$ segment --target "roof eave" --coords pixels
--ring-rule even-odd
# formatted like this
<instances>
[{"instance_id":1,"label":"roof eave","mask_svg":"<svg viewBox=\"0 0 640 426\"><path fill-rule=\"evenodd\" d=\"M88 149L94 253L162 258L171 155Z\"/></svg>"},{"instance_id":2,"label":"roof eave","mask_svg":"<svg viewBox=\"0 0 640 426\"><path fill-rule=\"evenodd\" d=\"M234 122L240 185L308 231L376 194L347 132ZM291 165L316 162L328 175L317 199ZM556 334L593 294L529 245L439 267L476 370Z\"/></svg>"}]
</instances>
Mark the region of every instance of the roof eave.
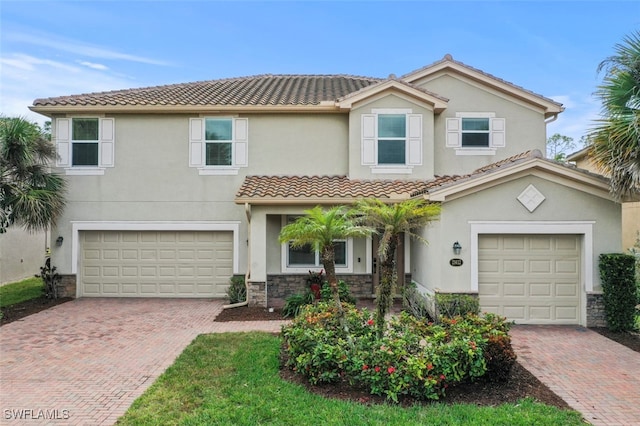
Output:
<instances>
[{"instance_id":1,"label":"roof eave","mask_svg":"<svg viewBox=\"0 0 640 426\"><path fill-rule=\"evenodd\" d=\"M609 190L608 180L598 175L594 175L560 165L538 158L532 159L499 169L487 172L477 176L473 176L439 189L429 191L428 196L430 200L444 202L462 196L471 190L475 191L480 187L486 186L490 187L512 176L518 177L529 171L542 171L575 182L576 188L608 200L616 202Z\"/></svg>"},{"instance_id":2,"label":"roof eave","mask_svg":"<svg viewBox=\"0 0 640 426\"><path fill-rule=\"evenodd\" d=\"M304 113L308 112L321 113L338 113L343 112L332 102L323 102L319 104L307 105L94 105L70 105L48 106L29 106L30 110L43 115L50 117L56 114L87 113L111 113L115 114L132 113L168 114L172 113L189 114L196 114L229 113L233 112L240 113L266 113L297 112Z\"/></svg>"},{"instance_id":3,"label":"roof eave","mask_svg":"<svg viewBox=\"0 0 640 426\"><path fill-rule=\"evenodd\" d=\"M551 117L564 111L565 108L561 104L529 91L520 88L515 85L500 80L488 74L482 73L455 61L443 60L432 65L402 76L401 79L409 83L413 83L418 80L443 70L450 70L474 80L490 86L504 93L506 93L543 108L545 112L545 118Z\"/></svg>"},{"instance_id":4,"label":"roof eave","mask_svg":"<svg viewBox=\"0 0 640 426\"><path fill-rule=\"evenodd\" d=\"M341 98L336 101L336 106L342 109L351 109L355 104L374 96L380 93L387 92L397 91L417 99L431 106L436 113L440 113L446 109L448 105L447 101L414 88L395 80L389 80L378 84L367 87L359 91Z\"/></svg>"}]
</instances>

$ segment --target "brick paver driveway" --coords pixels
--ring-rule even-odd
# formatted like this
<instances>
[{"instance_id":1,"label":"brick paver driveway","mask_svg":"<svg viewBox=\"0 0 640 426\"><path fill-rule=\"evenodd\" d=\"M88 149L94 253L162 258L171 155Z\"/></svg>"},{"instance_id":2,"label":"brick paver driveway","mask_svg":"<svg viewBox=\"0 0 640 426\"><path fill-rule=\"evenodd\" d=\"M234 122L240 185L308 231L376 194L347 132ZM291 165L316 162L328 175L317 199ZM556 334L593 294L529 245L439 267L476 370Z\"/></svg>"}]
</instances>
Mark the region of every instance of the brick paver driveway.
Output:
<instances>
[{"instance_id":1,"label":"brick paver driveway","mask_svg":"<svg viewBox=\"0 0 640 426\"><path fill-rule=\"evenodd\" d=\"M280 331L281 321L216 323L212 321L222 308L222 301L173 299L78 299L0 327L0 424L47 424L104 425L113 424L174 360L195 337L202 333L257 330L275 332Z\"/></svg>"},{"instance_id":2,"label":"brick paver driveway","mask_svg":"<svg viewBox=\"0 0 640 426\"><path fill-rule=\"evenodd\" d=\"M576 410L582 413L584 419L595 425L640 425L640 354L610 340L586 328L574 326L516 326L511 329L512 342L520 363Z\"/></svg>"}]
</instances>

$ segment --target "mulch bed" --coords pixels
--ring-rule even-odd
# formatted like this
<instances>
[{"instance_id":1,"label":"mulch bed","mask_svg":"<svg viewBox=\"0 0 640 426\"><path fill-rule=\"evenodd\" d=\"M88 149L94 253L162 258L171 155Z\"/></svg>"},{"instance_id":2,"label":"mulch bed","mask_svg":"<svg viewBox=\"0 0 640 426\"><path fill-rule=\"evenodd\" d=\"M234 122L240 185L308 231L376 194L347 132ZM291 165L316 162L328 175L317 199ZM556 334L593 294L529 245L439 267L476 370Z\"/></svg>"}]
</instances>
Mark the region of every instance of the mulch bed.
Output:
<instances>
[{"instance_id":1,"label":"mulch bed","mask_svg":"<svg viewBox=\"0 0 640 426\"><path fill-rule=\"evenodd\" d=\"M27 316L66 302L67 302L73 299L69 297L56 299L55 300L46 298L45 296L41 296L41 297L29 300L16 304L7 307L1 308L2 314L2 318L0 318L0 325L4 325L21 319Z\"/></svg>"}]
</instances>

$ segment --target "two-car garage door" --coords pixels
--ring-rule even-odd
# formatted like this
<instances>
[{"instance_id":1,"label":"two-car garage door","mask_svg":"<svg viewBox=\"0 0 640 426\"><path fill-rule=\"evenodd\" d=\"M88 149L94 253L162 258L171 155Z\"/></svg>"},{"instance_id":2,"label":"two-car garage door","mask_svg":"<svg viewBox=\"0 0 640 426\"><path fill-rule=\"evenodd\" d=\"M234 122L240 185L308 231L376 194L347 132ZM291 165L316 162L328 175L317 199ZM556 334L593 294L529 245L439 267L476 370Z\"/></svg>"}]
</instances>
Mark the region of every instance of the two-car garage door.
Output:
<instances>
[{"instance_id":1,"label":"two-car garage door","mask_svg":"<svg viewBox=\"0 0 640 426\"><path fill-rule=\"evenodd\" d=\"M81 296L88 297L224 297L233 271L233 232L166 231L84 231L79 234L81 251L80 262Z\"/></svg>"},{"instance_id":2,"label":"two-car garage door","mask_svg":"<svg viewBox=\"0 0 640 426\"><path fill-rule=\"evenodd\" d=\"M581 256L580 239L579 235L479 235L478 244L478 285L481 310L498 313L521 324L580 324L580 262Z\"/></svg>"}]
</instances>

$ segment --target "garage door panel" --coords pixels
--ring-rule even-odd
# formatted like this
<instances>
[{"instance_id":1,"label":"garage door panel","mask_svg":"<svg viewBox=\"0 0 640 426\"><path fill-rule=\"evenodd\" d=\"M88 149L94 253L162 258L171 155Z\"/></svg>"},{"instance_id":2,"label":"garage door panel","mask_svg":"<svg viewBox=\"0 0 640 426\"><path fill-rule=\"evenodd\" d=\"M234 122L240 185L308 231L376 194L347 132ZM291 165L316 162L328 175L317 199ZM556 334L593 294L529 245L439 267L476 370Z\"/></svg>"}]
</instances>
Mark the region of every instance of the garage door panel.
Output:
<instances>
[{"instance_id":1,"label":"garage door panel","mask_svg":"<svg viewBox=\"0 0 640 426\"><path fill-rule=\"evenodd\" d=\"M500 261L498 260L483 260L479 261L479 271L482 272L490 273L492 272L496 273L500 271Z\"/></svg>"},{"instance_id":2,"label":"garage door panel","mask_svg":"<svg viewBox=\"0 0 640 426\"><path fill-rule=\"evenodd\" d=\"M504 250L517 251L524 251L525 249L525 242L518 238L504 237L503 239L503 243L502 245L498 244L499 248L501 246Z\"/></svg>"},{"instance_id":3,"label":"garage door panel","mask_svg":"<svg viewBox=\"0 0 640 426\"><path fill-rule=\"evenodd\" d=\"M528 287L529 289L529 293L531 297L552 297L552 287L553 287L552 283L542 283L538 282L536 283L530 283Z\"/></svg>"},{"instance_id":4,"label":"garage door panel","mask_svg":"<svg viewBox=\"0 0 640 426\"><path fill-rule=\"evenodd\" d=\"M552 306L529 306L528 309L528 320L532 322L548 322L553 320L552 311ZM523 320L527 319L525 316Z\"/></svg>"},{"instance_id":5,"label":"garage door panel","mask_svg":"<svg viewBox=\"0 0 640 426\"><path fill-rule=\"evenodd\" d=\"M549 274L553 273L553 269L552 264L554 263L550 260L531 260L529 263L529 269L532 274Z\"/></svg>"},{"instance_id":6,"label":"garage door panel","mask_svg":"<svg viewBox=\"0 0 640 426\"><path fill-rule=\"evenodd\" d=\"M494 312L518 323L559 324L576 324L580 322L580 238L575 235L480 235L478 243L478 289L482 311Z\"/></svg>"},{"instance_id":7,"label":"garage door panel","mask_svg":"<svg viewBox=\"0 0 640 426\"><path fill-rule=\"evenodd\" d=\"M526 270L526 262L521 259L515 259L513 260L504 260L503 265L503 273L524 273Z\"/></svg>"},{"instance_id":8,"label":"garage door panel","mask_svg":"<svg viewBox=\"0 0 640 426\"><path fill-rule=\"evenodd\" d=\"M558 306L555 311L556 313L555 318L558 320L566 320L570 321L576 318L579 314L576 307L572 306Z\"/></svg>"},{"instance_id":9,"label":"garage door panel","mask_svg":"<svg viewBox=\"0 0 640 426\"><path fill-rule=\"evenodd\" d=\"M524 283L504 283L502 296L506 297L519 296L525 296L526 292L526 287Z\"/></svg>"},{"instance_id":10,"label":"garage door panel","mask_svg":"<svg viewBox=\"0 0 640 426\"><path fill-rule=\"evenodd\" d=\"M526 318L525 314L526 310L525 306L510 305L506 306L499 306L498 312L494 312L500 315L504 316L512 320L522 320Z\"/></svg>"},{"instance_id":11,"label":"garage door panel","mask_svg":"<svg viewBox=\"0 0 640 426\"><path fill-rule=\"evenodd\" d=\"M578 274L579 270L579 266L578 262L574 259L569 259L565 260L563 259L555 261L555 271L558 273L574 274Z\"/></svg>"},{"instance_id":12,"label":"garage door panel","mask_svg":"<svg viewBox=\"0 0 640 426\"><path fill-rule=\"evenodd\" d=\"M233 274L233 234L229 232L184 232L86 231L81 233L81 283L83 296L166 297L224 297L230 278Z\"/></svg>"},{"instance_id":13,"label":"garage door panel","mask_svg":"<svg viewBox=\"0 0 640 426\"><path fill-rule=\"evenodd\" d=\"M577 286L573 283L569 282L570 283L555 283L555 291L556 291L555 295L559 297L578 297L578 290Z\"/></svg>"}]
</instances>

